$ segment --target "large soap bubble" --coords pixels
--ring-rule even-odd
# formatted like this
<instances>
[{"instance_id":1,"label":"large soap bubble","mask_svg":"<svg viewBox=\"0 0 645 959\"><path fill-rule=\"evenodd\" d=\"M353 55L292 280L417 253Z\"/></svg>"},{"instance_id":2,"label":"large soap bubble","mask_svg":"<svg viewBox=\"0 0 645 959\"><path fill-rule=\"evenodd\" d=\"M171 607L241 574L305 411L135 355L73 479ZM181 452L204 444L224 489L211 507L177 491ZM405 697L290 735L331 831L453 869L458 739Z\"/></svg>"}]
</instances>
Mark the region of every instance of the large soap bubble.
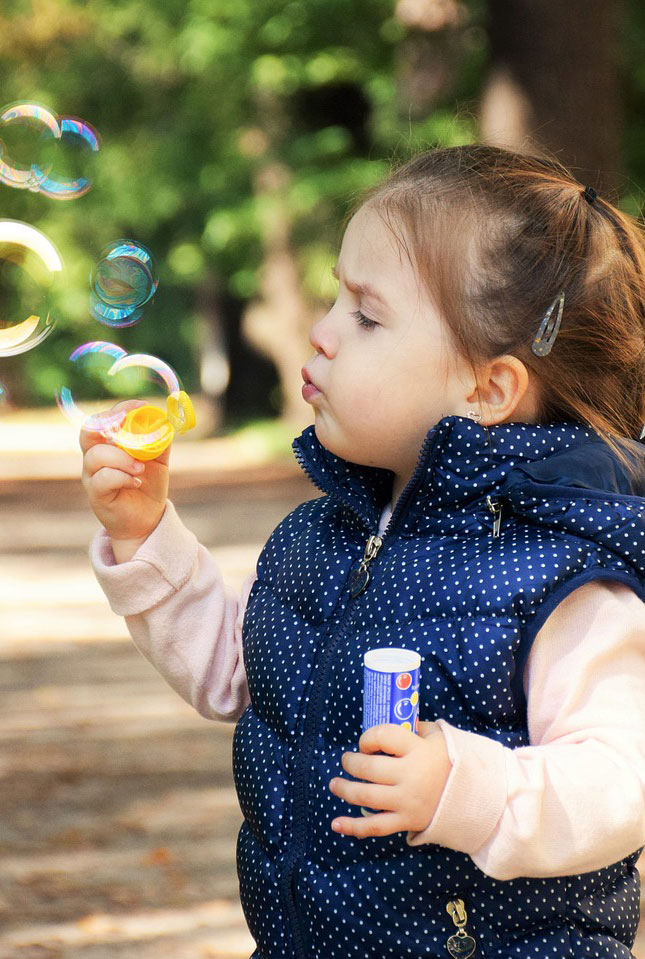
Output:
<instances>
[{"instance_id":1,"label":"large soap bubble","mask_svg":"<svg viewBox=\"0 0 645 959\"><path fill-rule=\"evenodd\" d=\"M104 249L96 266L90 274L90 308L93 316L104 325L119 328L135 325L143 314L142 308L154 295L158 286L158 275L155 261L149 250L141 244L130 240L118 240Z\"/></svg>"},{"instance_id":2,"label":"large soap bubble","mask_svg":"<svg viewBox=\"0 0 645 959\"><path fill-rule=\"evenodd\" d=\"M0 115L0 182L17 189L28 189L38 193L42 179L46 177L48 169L41 155L43 147L48 140L61 140L61 129L57 117L41 104L19 103L5 107Z\"/></svg>"},{"instance_id":3,"label":"large soap bubble","mask_svg":"<svg viewBox=\"0 0 645 959\"><path fill-rule=\"evenodd\" d=\"M44 105L32 103L16 103L5 107L0 114L0 182L13 188L30 190L58 200L75 199L85 194L91 187L91 178L87 174L79 175L78 168L84 170L89 158L99 151L99 138L95 129L84 120L69 116L58 117ZM68 177L63 169L66 164L74 171Z\"/></svg>"},{"instance_id":4,"label":"large soap bubble","mask_svg":"<svg viewBox=\"0 0 645 959\"><path fill-rule=\"evenodd\" d=\"M63 169L65 159L72 169L85 168L88 162L88 158L99 151L99 138L93 127L85 121L77 118L64 116L60 120L61 137L52 154L52 158L42 172L36 165L36 173L38 177L38 192L53 199L64 200L76 199L89 191L93 182L89 175L75 175L65 176ZM51 151L44 151L46 156Z\"/></svg>"},{"instance_id":5,"label":"large soap bubble","mask_svg":"<svg viewBox=\"0 0 645 959\"><path fill-rule=\"evenodd\" d=\"M95 375L103 379L114 362L123 357L127 356L127 351L115 344L104 341L92 341L78 347L69 355L69 361L78 362L92 370ZM73 397L71 390L65 385L61 385L56 392L56 400L59 407L66 417L79 429L83 427L94 428L94 424L90 424L91 418L80 409ZM114 427L118 428L123 419L123 413L105 414L103 421L95 424L99 431L105 430L106 436Z\"/></svg>"},{"instance_id":6,"label":"large soap bubble","mask_svg":"<svg viewBox=\"0 0 645 959\"><path fill-rule=\"evenodd\" d=\"M50 335L54 326L54 318L51 312L50 301L52 286L63 265L60 256L52 243L43 233L32 226L20 221L0 220L0 356L9 356L25 352L35 347Z\"/></svg>"},{"instance_id":7,"label":"large soap bubble","mask_svg":"<svg viewBox=\"0 0 645 959\"><path fill-rule=\"evenodd\" d=\"M113 378L114 384L125 376L127 392L140 395L142 391L150 392L150 386L161 386L166 394L166 410L147 403L133 410L120 409L86 416L77 405L69 388L65 385L57 391L56 398L60 409L77 428L99 433L129 452L133 456L142 460L155 458L170 444L176 432L183 433L195 425L194 411L189 398L182 390L177 375L167 363L149 354L130 354L115 344L103 341L93 341L77 348L70 356L70 360L93 364L96 373L98 363L106 384L108 378Z\"/></svg>"}]
</instances>

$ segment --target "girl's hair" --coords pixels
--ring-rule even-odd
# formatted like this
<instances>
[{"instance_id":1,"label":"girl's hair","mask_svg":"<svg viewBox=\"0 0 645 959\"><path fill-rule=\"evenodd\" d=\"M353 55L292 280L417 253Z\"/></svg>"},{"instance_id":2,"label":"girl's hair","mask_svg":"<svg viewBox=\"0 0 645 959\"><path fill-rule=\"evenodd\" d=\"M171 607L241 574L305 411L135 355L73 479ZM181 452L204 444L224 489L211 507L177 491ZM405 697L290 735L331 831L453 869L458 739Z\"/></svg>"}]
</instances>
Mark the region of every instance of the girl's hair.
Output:
<instances>
[{"instance_id":1,"label":"girl's hair","mask_svg":"<svg viewBox=\"0 0 645 959\"><path fill-rule=\"evenodd\" d=\"M645 418L645 241L638 223L599 196L590 204L583 195L583 185L556 160L517 153L490 146L473 144L427 152L412 159L364 197L361 204L376 209L406 250L425 287L450 328L457 350L476 367L482 362L509 352L523 361L537 386L540 422L573 421L586 424L606 439L622 460L621 439L639 437ZM565 295L562 325L550 354L536 357L530 349L544 315L561 290Z\"/></svg>"}]
</instances>

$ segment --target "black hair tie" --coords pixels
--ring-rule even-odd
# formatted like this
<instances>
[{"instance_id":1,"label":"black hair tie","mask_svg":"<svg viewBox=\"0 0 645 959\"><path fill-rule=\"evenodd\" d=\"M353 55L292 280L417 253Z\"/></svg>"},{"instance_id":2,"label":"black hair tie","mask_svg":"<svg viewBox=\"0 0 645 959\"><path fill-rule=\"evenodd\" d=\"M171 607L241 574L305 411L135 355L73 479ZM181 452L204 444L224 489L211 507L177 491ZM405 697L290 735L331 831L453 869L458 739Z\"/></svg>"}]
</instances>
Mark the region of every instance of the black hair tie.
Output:
<instances>
[{"instance_id":1,"label":"black hair tie","mask_svg":"<svg viewBox=\"0 0 645 959\"><path fill-rule=\"evenodd\" d=\"M581 194L590 205L592 205L597 197L597 192L593 187L589 186L585 186L584 191L581 191Z\"/></svg>"}]
</instances>

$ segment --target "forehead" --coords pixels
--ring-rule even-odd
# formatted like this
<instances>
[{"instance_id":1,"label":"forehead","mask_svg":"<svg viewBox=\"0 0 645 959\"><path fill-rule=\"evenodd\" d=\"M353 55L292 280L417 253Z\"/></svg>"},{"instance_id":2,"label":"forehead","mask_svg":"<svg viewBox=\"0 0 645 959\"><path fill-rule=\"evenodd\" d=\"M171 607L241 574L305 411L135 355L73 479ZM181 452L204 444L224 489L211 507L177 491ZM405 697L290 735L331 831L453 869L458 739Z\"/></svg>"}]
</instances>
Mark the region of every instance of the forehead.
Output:
<instances>
[{"instance_id":1,"label":"forehead","mask_svg":"<svg viewBox=\"0 0 645 959\"><path fill-rule=\"evenodd\" d=\"M381 287L403 283L418 290L416 273L403 229L396 223L388 224L376 209L366 206L359 209L349 222L342 242L339 260L339 269L351 280Z\"/></svg>"}]
</instances>

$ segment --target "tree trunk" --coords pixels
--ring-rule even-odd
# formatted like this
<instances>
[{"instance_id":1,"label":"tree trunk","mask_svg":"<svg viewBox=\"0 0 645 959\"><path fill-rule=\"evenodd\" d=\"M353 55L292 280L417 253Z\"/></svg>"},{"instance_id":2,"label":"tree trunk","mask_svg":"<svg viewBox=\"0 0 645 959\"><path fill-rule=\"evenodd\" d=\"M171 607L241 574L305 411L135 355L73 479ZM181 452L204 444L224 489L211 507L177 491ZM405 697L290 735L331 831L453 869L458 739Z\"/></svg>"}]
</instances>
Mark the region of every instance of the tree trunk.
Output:
<instances>
[{"instance_id":1,"label":"tree trunk","mask_svg":"<svg viewBox=\"0 0 645 959\"><path fill-rule=\"evenodd\" d=\"M619 184L620 154L623 124L619 66L619 35L623 14L623 0L489 0L490 69L481 102L481 135L485 142L538 153L544 148L570 167L580 180L605 193L616 190Z\"/></svg>"},{"instance_id":2,"label":"tree trunk","mask_svg":"<svg viewBox=\"0 0 645 959\"><path fill-rule=\"evenodd\" d=\"M439 102L444 101L456 84L465 54L464 28L468 23L468 15L465 5L455 0L396 0L395 15L409 30L397 48L396 71L398 98L401 112L413 119L429 116Z\"/></svg>"},{"instance_id":3,"label":"tree trunk","mask_svg":"<svg viewBox=\"0 0 645 959\"><path fill-rule=\"evenodd\" d=\"M266 166L258 177L255 190L265 198L262 228L265 255L260 288L261 298L248 305L243 318L243 331L248 340L272 360L278 371L282 394L282 415L299 430L311 421L311 414L301 396L302 379L299 371L313 351L307 339L313 308L304 296L296 260L290 244L291 222L285 195L290 175L285 167L274 163Z\"/></svg>"}]
</instances>

